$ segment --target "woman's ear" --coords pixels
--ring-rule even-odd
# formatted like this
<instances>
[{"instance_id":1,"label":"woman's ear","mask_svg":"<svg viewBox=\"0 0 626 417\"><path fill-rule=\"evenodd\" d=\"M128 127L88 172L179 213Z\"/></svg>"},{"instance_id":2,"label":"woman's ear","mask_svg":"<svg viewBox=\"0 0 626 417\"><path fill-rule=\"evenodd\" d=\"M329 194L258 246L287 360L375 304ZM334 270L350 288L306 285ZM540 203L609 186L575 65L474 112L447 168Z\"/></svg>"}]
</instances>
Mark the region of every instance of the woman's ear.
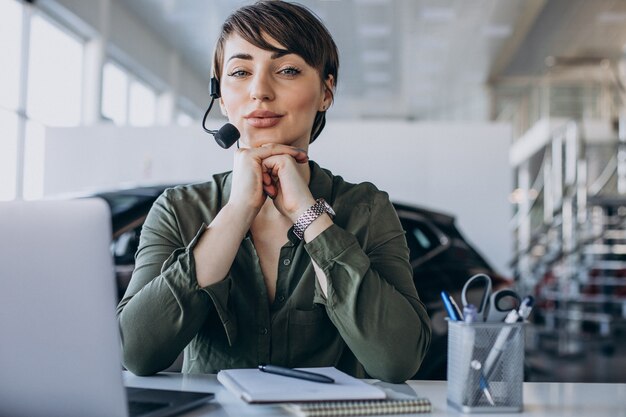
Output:
<instances>
[{"instance_id":1,"label":"woman's ear","mask_svg":"<svg viewBox=\"0 0 626 417\"><path fill-rule=\"evenodd\" d=\"M327 79L323 81L324 87L323 101L320 107L320 111L325 111L329 108L333 101L334 95L334 79L333 75L328 75Z\"/></svg>"}]
</instances>

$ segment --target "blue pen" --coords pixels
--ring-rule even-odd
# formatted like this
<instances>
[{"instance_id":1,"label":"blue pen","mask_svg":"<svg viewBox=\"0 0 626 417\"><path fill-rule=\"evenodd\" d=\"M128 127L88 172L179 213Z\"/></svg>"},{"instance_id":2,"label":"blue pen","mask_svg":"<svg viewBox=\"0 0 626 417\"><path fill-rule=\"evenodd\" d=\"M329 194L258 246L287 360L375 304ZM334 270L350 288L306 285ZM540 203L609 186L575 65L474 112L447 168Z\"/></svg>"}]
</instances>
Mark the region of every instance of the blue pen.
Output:
<instances>
[{"instance_id":1,"label":"blue pen","mask_svg":"<svg viewBox=\"0 0 626 417\"><path fill-rule=\"evenodd\" d=\"M451 298L449 294L445 291L441 291L440 295L443 301L444 306L447 312L450 319L450 320L455 321L459 321L460 319L451 301Z\"/></svg>"}]
</instances>

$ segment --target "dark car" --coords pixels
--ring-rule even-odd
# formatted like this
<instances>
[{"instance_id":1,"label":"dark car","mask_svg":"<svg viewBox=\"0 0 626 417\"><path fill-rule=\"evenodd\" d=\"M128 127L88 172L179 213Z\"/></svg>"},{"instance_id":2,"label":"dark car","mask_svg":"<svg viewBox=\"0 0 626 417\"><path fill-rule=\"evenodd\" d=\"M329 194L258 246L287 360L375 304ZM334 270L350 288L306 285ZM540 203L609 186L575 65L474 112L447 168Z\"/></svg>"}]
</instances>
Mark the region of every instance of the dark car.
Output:
<instances>
[{"instance_id":1,"label":"dark car","mask_svg":"<svg viewBox=\"0 0 626 417\"><path fill-rule=\"evenodd\" d=\"M432 322L433 334L430 349L415 379L446 379L447 335L447 324L439 293L445 289L458 300L462 286L471 275L478 273L485 273L495 278L495 287L507 281L497 275L486 261L467 241L461 234L455 225L455 218L449 215L406 204L394 203L397 212L406 234L415 286L421 299L425 304ZM142 225L153 203L168 185L132 188L99 193L94 196L105 199L111 208L112 215L113 237L112 250L115 261L119 297L122 297L128 285L134 266L134 256L137 249Z\"/></svg>"}]
</instances>

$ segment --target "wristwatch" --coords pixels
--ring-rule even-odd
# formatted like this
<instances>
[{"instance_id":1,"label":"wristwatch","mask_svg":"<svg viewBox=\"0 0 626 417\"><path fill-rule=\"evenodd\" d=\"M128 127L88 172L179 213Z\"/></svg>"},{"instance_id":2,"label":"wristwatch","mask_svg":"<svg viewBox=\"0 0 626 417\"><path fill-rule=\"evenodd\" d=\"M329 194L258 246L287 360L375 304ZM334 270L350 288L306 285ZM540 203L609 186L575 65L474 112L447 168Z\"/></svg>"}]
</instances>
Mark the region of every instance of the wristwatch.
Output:
<instances>
[{"instance_id":1,"label":"wristwatch","mask_svg":"<svg viewBox=\"0 0 626 417\"><path fill-rule=\"evenodd\" d=\"M301 241L304 237L304 232L310 225L314 221L320 216L326 212L332 218L336 215L332 208L323 198L317 199L315 204L308 209L302 214L299 217L296 222L293 226L293 232Z\"/></svg>"}]
</instances>

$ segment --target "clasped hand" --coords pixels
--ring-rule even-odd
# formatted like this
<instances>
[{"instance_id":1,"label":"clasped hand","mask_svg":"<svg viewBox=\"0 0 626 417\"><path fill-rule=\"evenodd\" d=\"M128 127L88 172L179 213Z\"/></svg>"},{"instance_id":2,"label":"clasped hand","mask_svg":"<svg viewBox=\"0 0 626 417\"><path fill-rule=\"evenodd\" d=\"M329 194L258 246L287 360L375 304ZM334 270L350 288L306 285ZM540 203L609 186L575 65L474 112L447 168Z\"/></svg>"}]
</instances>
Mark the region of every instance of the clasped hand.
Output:
<instances>
[{"instance_id":1,"label":"clasped hand","mask_svg":"<svg viewBox=\"0 0 626 417\"><path fill-rule=\"evenodd\" d=\"M308 163L308 155L304 150L290 146L277 144L266 144L256 148L242 148L237 150L235 156L230 203L249 208L258 212L266 201L269 195L279 212L295 223L299 215L315 203L308 187L308 166L304 167L300 165Z\"/></svg>"}]
</instances>

